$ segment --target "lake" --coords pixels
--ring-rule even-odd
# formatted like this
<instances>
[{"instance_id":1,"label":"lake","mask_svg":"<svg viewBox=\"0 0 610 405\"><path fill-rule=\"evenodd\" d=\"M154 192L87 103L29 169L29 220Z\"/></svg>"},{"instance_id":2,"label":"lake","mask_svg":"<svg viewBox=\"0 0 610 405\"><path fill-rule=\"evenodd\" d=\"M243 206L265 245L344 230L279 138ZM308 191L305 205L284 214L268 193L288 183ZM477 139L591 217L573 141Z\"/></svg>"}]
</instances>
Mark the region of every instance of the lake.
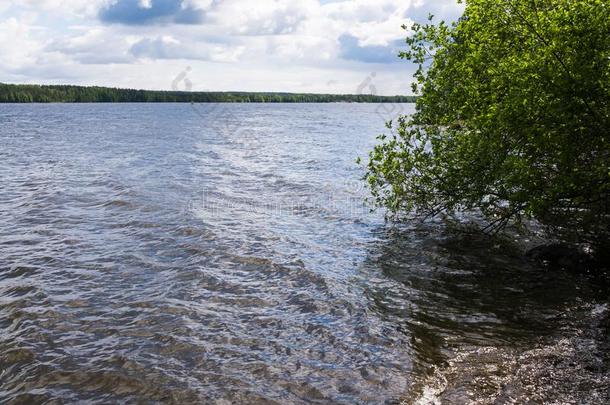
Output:
<instances>
[{"instance_id":1,"label":"lake","mask_svg":"<svg viewBox=\"0 0 610 405\"><path fill-rule=\"evenodd\" d=\"M120 403L305 404L464 403L519 400L604 403L610 395L607 356L596 322L607 314L607 288L588 276L544 271L527 263L517 245L458 229L440 221L386 224L383 212L371 212L356 157L365 157L389 117L413 111L413 105L343 104L54 104L46 105L0 105L0 403Z\"/></svg>"}]
</instances>

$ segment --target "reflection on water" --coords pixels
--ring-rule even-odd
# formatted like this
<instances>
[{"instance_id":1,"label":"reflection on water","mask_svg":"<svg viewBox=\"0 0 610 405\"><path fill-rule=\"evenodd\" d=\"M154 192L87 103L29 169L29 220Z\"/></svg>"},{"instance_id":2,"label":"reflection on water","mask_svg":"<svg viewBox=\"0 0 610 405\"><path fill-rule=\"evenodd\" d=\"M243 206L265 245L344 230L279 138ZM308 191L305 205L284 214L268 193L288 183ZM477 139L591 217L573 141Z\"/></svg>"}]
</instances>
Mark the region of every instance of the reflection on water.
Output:
<instances>
[{"instance_id":1,"label":"reflection on water","mask_svg":"<svg viewBox=\"0 0 610 405\"><path fill-rule=\"evenodd\" d=\"M409 398L434 403L486 403L530 399L536 402L570 402L607 403L610 395L610 367L609 338L607 324L609 291L607 281L590 276L554 271L544 271L526 262L519 246L507 240L453 229L444 223L382 228L379 242L373 245L372 252L364 263L362 281L376 311L408 337L412 356L414 376ZM581 369L579 374L574 374L574 367Z\"/></svg>"},{"instance_id":2,"label":"reflection on water","mask_svg":"<svg viewBox=\"0 0 610 405\"><path fill-rule=\"evenodd\" d=\"M391 403L440 400L454 402L531 397L531 375L546 383L536 388L537 395L556 392L558 402L581 399L602 404L609 388L606 344L595 323L607 315L607 287L584 276L541 271L525 262L519 249L509 243L455 231L441 223L389 226L362 204L361 171L353 160L370 150L387 117L379 116L376 105L202 105L194 112L189 105L9 105L0 106L0 336L0 402L27 403L65 402L266 403ZM572 362L583 369L576 380L565 376ZM540 375L553 367L557 372L546 380Z\"/></svg>"}]
</instances>

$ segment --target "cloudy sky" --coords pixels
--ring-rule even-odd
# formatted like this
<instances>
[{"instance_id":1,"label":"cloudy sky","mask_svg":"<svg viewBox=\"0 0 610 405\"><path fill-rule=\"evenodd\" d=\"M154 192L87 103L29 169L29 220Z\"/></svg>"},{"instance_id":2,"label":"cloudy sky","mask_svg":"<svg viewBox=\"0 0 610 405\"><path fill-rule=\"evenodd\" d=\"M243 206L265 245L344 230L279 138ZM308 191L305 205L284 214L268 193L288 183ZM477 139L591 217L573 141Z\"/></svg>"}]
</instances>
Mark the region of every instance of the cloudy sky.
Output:
<instances>
[{"instance_id":1,"label":"cloudy sky","mask_svg":"<svg viewBox=\"0 0 610 405\"><path fill-rule=\"evenodd\" d=\"M17 83L60 83L153 89L231 90L335 93L376 92L380 94L409 94L413 67L395 56L404 46L405 32L400 25L425 20L429 12L449 21L460 16L461 8L454 0L0 0L0 82Z\"/></svg>"}]
</instances>

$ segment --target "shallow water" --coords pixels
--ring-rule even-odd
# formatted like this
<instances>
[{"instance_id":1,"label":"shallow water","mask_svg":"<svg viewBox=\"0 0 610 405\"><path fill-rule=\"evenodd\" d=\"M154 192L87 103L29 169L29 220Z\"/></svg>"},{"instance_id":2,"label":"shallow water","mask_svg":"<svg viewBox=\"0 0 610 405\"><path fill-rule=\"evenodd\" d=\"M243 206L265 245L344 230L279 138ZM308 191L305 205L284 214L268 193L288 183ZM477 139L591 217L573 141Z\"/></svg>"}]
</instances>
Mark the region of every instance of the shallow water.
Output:
<instances>
[{"instance_id":1,"label":"shallow water","mask_svg":"<svg viewBox=\"0 0 610 405\"><path fill-rule=\"evenodd\" d=\"M457 231L440 222L391 226L361 202L366 195L361 183L362 170L353 162L373 146L391 110L409 112L411 105L324 104L290 105L166 104L82 105L0 105L0 402L29 403L123 402L206 403L313 403L486 402L518 400L605 403L609 394L607 347L596 322L607 314L607 289L589 276L543 271L527 264L518 248L507 243ZM569 378L559 373L532 388L526 377L561 367L564 361L587 370ZM566 344L575 350L566 361Z\"/></svg>"}]
</instances>

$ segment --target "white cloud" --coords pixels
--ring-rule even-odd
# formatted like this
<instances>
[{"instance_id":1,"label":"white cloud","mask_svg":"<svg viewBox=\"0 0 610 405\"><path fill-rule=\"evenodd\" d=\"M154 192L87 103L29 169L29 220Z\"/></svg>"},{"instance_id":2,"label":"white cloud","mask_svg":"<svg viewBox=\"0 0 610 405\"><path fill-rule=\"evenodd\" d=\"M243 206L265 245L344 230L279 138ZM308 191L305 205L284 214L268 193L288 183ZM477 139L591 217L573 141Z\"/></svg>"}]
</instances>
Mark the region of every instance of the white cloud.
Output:
<instances>
[{"instance_id":1,"label":"white cloud","mask_svg":"<svg viewBox=\"0 0 610 405\"><path fill-rule=\"evenodd\" d=\"M226 0L220 2L208 12L209 19L228 31L241 35L262 35L289 34L295 32L301 23L312 16L318 6L318 2L314 0L293 1L289 0L259 0L255 1L232 0Z\"/></svg>"},{"instance_id":2,"label":"white cloud","mask_svg":"<svg viewBox=\"0 0 610 405\"><path fill-rule=\"evenodd\" d=\"M102 27L94 27L76 35L73 31L49 42L45 48L45 51L61 53L80 63L87 64L127 63L135 61L133 56L129 54L129 49L138 39L138 37L127 35L118 35L108 28Z\"/></svg>"},{"instance_id":3,"label":"white cloud","mask_svg":"<svg viewBox=\"0 0 610 405\"><path fill-rule=\"evenodd\" d=\"M394 63L396 50L406 33L400 26L427 16L429 11L443 18L457 18L461 9L453 0L347 0L337 1L299 0L130 0L131 8L138 7L154 17L155 7L170 4L163 19L134 14L133 24L128 16L115 17L112 24L103 20L100 12L123 0L6 0L0 2L0 75L14 81L41 82L55 82L65 80L81 84L120 85L131 87L168 88L173 77L188 65L192 65L193 83L197 83L197 76L216 79L204 87L216 90L258 90L338 92L353 91L361 79L374 71L379 72L377 86L382 93L407 92L410 76L408 63Z\"/></svg>"},{"instance_id":4,"label":"white cloud","mask_svg":"<svg viewBox=\"0 0 610 405\"><path fill-rule=\"evenodd\" d=\"M230 46L206 43L202 44L190 41L187 42L181 41L171 36L163 36L155 38L146 38L139 41L132 45L129 51L131 55L136 57L150 59L154 60L159 59L188 59L228 63L231 62L236 62L244 51L246 47L240 46Z\"/></svg>"},{"instance_id":5,"label":"white cloud","mask_svg":"<svg viewBox=\"0 0 610 405\"><path fill-rule=\"evenodd\" d=\"M35 10L39 12L49 13L73 17L73 16L82 17L95 15L99 9L99 7L115 0L3 0L3 2L6 6L6 8L13 8L17 10L22 10L26 9Z\"/></svg>"},{"instance_id":6,"label":"white cloud","mask_svg":"<svg viewBox=\"0 0 610 405\"><path fill-rule=\"evenodd\" d=\"M152 0L139 0L139 6L142 8L148 8L148 9L152 8Z\"/></svg>"},{"instance_id":7,"label":"white cloud","mask_svg":"<svg viewBox=\"0 0 610 405\"><path fill-rule=\"evenodd\" d=\"M43 48L43 44L35 39L35 31L32 26L13 17L0 22L0 66L7 70L17 70L22 67L36 63L38 56Z\"/></svg>"}]
</instances>

